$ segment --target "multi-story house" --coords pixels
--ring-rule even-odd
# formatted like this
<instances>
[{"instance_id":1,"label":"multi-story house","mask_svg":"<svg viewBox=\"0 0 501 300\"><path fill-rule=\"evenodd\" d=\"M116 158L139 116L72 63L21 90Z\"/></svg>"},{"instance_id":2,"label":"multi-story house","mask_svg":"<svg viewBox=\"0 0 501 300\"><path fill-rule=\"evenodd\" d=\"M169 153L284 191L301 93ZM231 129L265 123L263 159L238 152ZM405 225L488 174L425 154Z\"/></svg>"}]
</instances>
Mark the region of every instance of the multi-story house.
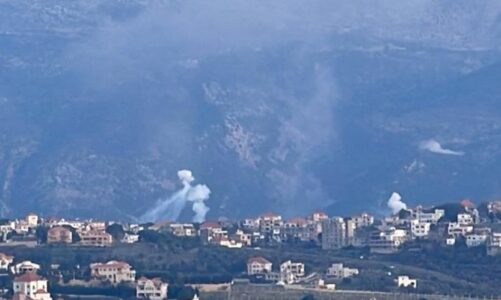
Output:
<instances>
[{"instance_id":1,"label":"multi-story house","mask_svg":"<svg viewBox=\"0 0 501 300\"><path fill-rule=\"evenodd\" d=\"M384 254L397 252L400 246L404 244L408 239L408 235L406 230L402 229L397 229L394 227L387 227L377 231L372 234L369 243L370 251L373 253L379 253Z\"/></svg>"},{"instance_id":2,"label":"multi-story house","mask_svg":"<svg viewBox=\"0 0 501 300\"><path fill-rule=\"evenodd\" d=\"M284 230L284 231L286 238L291 239L303 241L309 241L310 239L310 231L308 225L309 225L308 221L304 218L296 217L297 218L292 218L283 224Z\"/></svg>"},{"instance_id":3,"label":"multi-story house","mask_svg":"<svg viewBox=\"0 0 501 300\"><path fill-rule=\"evenodd\" d=\"M488 234L482 233L470 233L465 236L466 240L466 243L467 247L475 247L483 245L487 243L488 238Z\"/></svg>"},{"instance_id":4,"label":"multi-story house","mask_svg":"<svg viewBox=\"0 0 501 300\"><path fill-rule=\"evenodd\" d=\"M120 261L110 261L106 263L94 263L90 265L91 272L91 276L98 279L108 281L113 284L117 284L123 282L134 282L136 273L135 271L128 263Z\"/></svg>"},{"instance_id":5,"label":"multi-story house","mask_svg":"<svg viewBox=\"0 0 501 300\"><path fill-rule=\"evenodd\" d=\"M17 277L13 281L13 287L14 297L18 299L46 300L53 300L48 292L48 284L47 280L39 276L33 272L29 272Z\"/></svg>"},{"instance_id":6,"label":"multi-story house","mask_svg":"<svg viewBox=\"0 0 501 300\"><path fill-rule=\"evenodd\" d=\"M11 267L11 272L14 274L21 274L33 272L36 273L39 269L40 271L40 265L32 262L30 261L23 261L21 262L16 264L12 266Z\"/></svg>"},{"instance_id":7,"label":"multi-story house","mask_svg":"<svg viewBox=\"0 0 501 300\"><path fill-rule=\"evenodd\" d=\"M80 234L80 244L84 246L88 246L101 247L108 246L112 244L113 240L112 236L104 231L92 230L88 231L85 231L81 233Z\"/></svg>"},{"instance_id":8,"label":"multi-story house","mask_svg":"<svg viewBox=\"0 0 501 300\"><path fill-rule=\"evenodd\" d=\"M287 260L289 261L283 262L280 266L280 275L281 281L287 284L291 284L296 282L301 278L305 276L305 267L303 263L297 262L292 262L291 260Z\"/></svg>"},{"instance_id":9,"label":"multi-story house","mask_svg":"<svg viewBox=\"0 0 501 300\"><path fill-rule=\"evenodd\" d=\"M432 223L427 222L423 222L423 221L419 219L415 219L411 221L411 234L413 238L424 238L428 236L430 231L431 225Z\"/></svg>"},{"instance_id":10,"label":"multi-story house","mask_svg":"<svg viewBox=\"0 0 501 300\"><path fill-rule=\"evenodd\" d=\"M422 207L418 206L413 210L411 210L411 218L414 220L418 220L420 224L421 223L437 224L440 219L445 215L445 210L441 209L435 209L431 211L424 211Z\"/></svg>"},{"instance_id":11,"label":"multi-story house","mask_svg":"<svg viewBox=\"0 0 501 300\"><path fill-rule=\"evenodd\" d=\"M474 219L472 215L468 213L461 213L457 215L457 222L460 226L464 226L473 225L474 223Z\"/></svg>"},{"instance_id":12,"label":"multi-story house","mask_svg":"<svg viewBox=\"0 0 501 300\"><path fill-rule=\"evenodd\" d=\"M501 232L491 232L491 233L488 240L487 247L487 253L492 256L501 254Z\"/></svg>"},{"instance_id":13,"label":"multi-story house","mask_svg":"<svg viewBox=\"0 0 501 300\"><path fill-rule=\"evenodd\" d=\"M259 217L259 230L262 235L272 240L280 242L282 239L282 231L283 221L281 216L277 214L273 213L265 213Z\"/></svg>"},{"instance_id":14,"label":"multi-story house","mask_svg":"<svg viewBox=\"0 0 501 300\"><path fill-rule=\"evenodd\" d=\"M467 234L472 232L474 228L472 224L467 222L466 223L464 219L463 218L461 223L457 222L450 222L448 225L447 232L449 236L457 237L461 236L465 236Z\"/></svg>"},{"instance_id":15,"label":"multi-story house","mask_svg":"<svg viewBox=\"0 0 501 300\"><path fill-rule=\"evenodd\" d=\"M343 218L339 217L335 217L330 219L324 220L322 223L322 249L326 250L331 249L339 249L346 246L350 245L350 239L353 239L354 230L352 230L352 223L347 224Z\"/></svg>"},{"instance_id":16,"label":"multi-story house","mask_svg":"<svg viewBox=\"0 0 501 300\"><path fill-rule=\"evenodd\" d=\"M246 233L242 230L241 229L237 229L237 231L233 234L231 235L231 239L242 244L244 246L251 246L252 244L252 235L248 233Z\"/></svg>"},{"instance_id":17,"label":"multi-story house","mask_svg":"<svg viewBox=\"0 0 501 300\"><path fill-rule=\"evenodd\" d=\"M213 221L205 221L207 222L203 222L200 226L199 233L201 240L205 242L206 243L210 243L214 240L219 240L224 238L228 238L228 234L226 230L223 230L222 226L217 222Z\"/></svg>"},{"instance_id":18,"label":"multi-story house","mask_svg":"<svg viewBox=\"0 0 501 300\"><path fill-rule=\"evenodd\" d=\"M71 231L67 228L61 226L57 226L49 229L47 233L47 243L52 244L52 243L71 244L73 236Z\"/></svg>"},{"instance_id":19,"label":"multi-story house","mask_svg":"<svg viewBox=\"0 0 501 300\"><path fill-rule=\"evenodd\" d=\"M184 237L195 237L197 234L197 230L196 230L194 225L189 223L188 224L174 223L169 225L170 228L172 232L175 236Z\"/></svg>"},{"instance_id":20,"label":"multi-story house","mask_svg":"<svg viewBox=\"0 0 501 300\"><path fill-rule=\"evenodd\" d=\"M371 215L367 213L362 213L362 214L355 216L354 216L351 218L355 224L356 226L356 228L366 227L371 226L374 222L374 217Z\"/></svg>"},{"instance_id":21,"label":"multi-story house","mask_svg":"<svg viewBox=\"0 0 501 300\"><path fill-rule=\"evenodd\" d=\"M247 274L250 275L256 275L260 274L271 273L272 271L272 263L266 259L262 257L252 257L248 259L247 264Z\"/></svg>"},{"instance_id":22,"label":"multi-story house","mask_svg":"<svg viewBox=\"0 0 501 300\"><path fill-rule=\"evenodd\" d=\"M150 279L142 277L137 280L136 289L136 298L141 299L158 300L162 300L167 299L168 285L167 283L163 282L160 278L156 278Z\"/></svg>"},{"instance_id":23,"label":"multi-story house","mask_svg":"<svg viewBox=\"0 0 501 300\"><path fill-rule=\"evenodd\" d=\"M328 269L326 273L327 277L333 277L337 279L352 277L359 274L359 270L355 268L350 268L344 267L342 263L334 263Z\"/></svg>"}]
</instances>

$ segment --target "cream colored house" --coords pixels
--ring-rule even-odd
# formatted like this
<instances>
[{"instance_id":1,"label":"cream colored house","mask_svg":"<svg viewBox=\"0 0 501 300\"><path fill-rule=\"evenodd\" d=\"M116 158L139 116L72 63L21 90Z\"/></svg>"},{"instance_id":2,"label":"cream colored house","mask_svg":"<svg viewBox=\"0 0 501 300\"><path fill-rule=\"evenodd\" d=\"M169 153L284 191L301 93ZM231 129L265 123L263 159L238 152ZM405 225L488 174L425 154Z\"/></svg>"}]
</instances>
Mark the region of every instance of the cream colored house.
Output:
<instances>
[{"instance_id":1,"label":"cream colored house","mask_svg":"<svg viewBox=\"0 0 501 300\"><path fill-rule=\"evenodd\" d=\"M91 231L86 231L81 233L80 235L81 241L80 239L80 244L86 246L90 246L101 247L108 246L112 244L113 240L112 236L104 231L96 230L89 230Z\"/></svg>"},{"instance_id":2,"label":"cream colored house","mask_svg":"<svg viewBox=\"0 0 501 300\"><path fill-rule=\"evenodd\" d=\"M27 224L28 224L28 227L33 228L38 226L38 223L39 219L38 215L34 214L35 213L31 213L27 215L25 219Z\"/></svg>"},{"instance_id":3,"label":"cream colored house","mask_svg":"<svg viewBox=\"0 0 501 300\"><path fill-rule=\"evenodd\" d=\"M24 274L15 278L13 282L13 288L14 294L21 298L23 298L19 296L23 295L31 299L36 300L53 300L48 292L48 287L47 280L39 276L33 272L28 272Z\"/></svg>"},{"instance_id":4,"label":"cream colored house","mask_svg":"<svg viewBox=\"0 0 501 300\"><path fill-rule=\"evenodd\" d=\"M117 284L123 282L134 282L135 280L136 273L133 269L128 263L120 261L110 261L106 263L94 263L90 265L91 273L91 277L103 280L108 281L113 284Z\"/></svg>"},{"instance_id":5,"label":"cream colored house","mask_svg":"<svg viewBox=\"0 0 501 300\"><path fill-rule=\"evenodd\" d=\"M350 268L344 267L343 263L334 263L328 269L326 275L330 277L333 277L339 279L352 277L359 274L359 270L355 268Z\"/></svg>"},{"instance_id":6,"label":"cream colored house","mask_svg":"<svg viewBox=\"0 0 501 300\"><path fill-rule=\"evenodd\" d=\"M140 299L160 300L167 299L168 284L164 282L158 278L149 279L142 276L137 282L136 289L136 297Z\"/></svg>"},{"instance_id":7,"label":"cream colored house","mask_svg":"<svg viewBox=\"0 0 501 300\"><path fill-rule=\"evenodd\" d=\"M247 265L247 271L248 275L253 275L260 274L271 273L272 269L272 263L266 259L262 257L252 257L248 260Z\"/></svg>"},{"instance_id":8,"label":"cream colored house","mask_svg":"<svg viewBox=\"0 0 501 300\"><path fill-rule=\"evenodd\" d=\"M30 261L24 261L12 266L11 267L11 272L16 275L22 274L30 272L34 272L36 273L39 269L40 271L40 265L32 262Z\"/></svg>"}]
</instances>

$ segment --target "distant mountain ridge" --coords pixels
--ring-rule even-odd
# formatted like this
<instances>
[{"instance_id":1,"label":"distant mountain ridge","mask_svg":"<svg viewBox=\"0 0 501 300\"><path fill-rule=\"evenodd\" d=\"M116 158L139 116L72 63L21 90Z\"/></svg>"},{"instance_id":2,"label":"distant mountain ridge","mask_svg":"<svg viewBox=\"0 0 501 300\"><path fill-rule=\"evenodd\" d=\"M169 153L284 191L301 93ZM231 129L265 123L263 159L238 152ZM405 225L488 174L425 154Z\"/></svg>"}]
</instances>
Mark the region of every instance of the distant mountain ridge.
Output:
<instances>
[{"instance_id":1,"label":"distant mountain ridge","mask_svg":"<svg viewBox=\"0 0 501 300\"><path fill-rule=\"evenodd\" d=\"M375 213L386 211L386 201L393 191L401 192L407 202L429 204L466 198L483 201L501 197L501 183L497 175L497 161L501 153L499 106L501 7L496 1L386 1L378 5L371 1L313 1L309 4L298 1L257 2L252 5L244 1L125 1L34 1L0 1L0 216L16 216L35 210L41 213L85 217L139 218L159 200L170 196L178 187L176 171L187 168L211 189L209 217L241 217L271 210L291 216L323 207L333 215L365 210ZM463 156L448 156L421 149L421 142L434 139L443 147L465 152ZM188 207L180 218L189 219L192 213Z\"/></svg>"}]
</instances>

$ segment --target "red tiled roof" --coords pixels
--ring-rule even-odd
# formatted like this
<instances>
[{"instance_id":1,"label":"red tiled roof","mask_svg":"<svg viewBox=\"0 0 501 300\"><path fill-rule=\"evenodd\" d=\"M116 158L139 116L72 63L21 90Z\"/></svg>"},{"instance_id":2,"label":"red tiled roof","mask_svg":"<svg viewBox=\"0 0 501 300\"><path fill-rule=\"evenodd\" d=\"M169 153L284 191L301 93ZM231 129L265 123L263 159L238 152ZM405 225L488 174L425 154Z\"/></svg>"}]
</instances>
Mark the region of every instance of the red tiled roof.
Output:
<instances>
[{"instance_id":1,"label":"red tiled roof","mask_svg":"<svg viewBox=\"0 0 501 300\"><path fill-rule=\"evenodd\" d=\"M107 267L126 268L131 268L131 267L127 262L119 261L109 261L105 263L93 263L89 266L94 269L94 268Z\"/></svg>"},{"instance_id":2,"label":"red tiled roof","mask_svg":"<svg viewBox=\"0 0 501 300\"><path fill-rule=\"evenodd\" d=\"M200 229L206 229L221 228L221 226L218 222L212 221L207 221L203 223L202 223L200 227Z\"/></svg>"},{"instance_id":3,"label":"red tiled roof","mask_svg":"<svg viewBox=\"0 0 501 300\"><path fill-rule=\"evenodd\" d=\"M305 218L299 217L295 217L290 219L289 218L288 223L300 225L304 225L307 224L307 220Z\"/></svg>"},{"instance_id":4,"label":"red tiled roof","mask_svg":"<svg viewBox=\"0 0 501 300\"><path fill-rule=\"evenodd\" d=\"M465 199L460 202L460 204L461 206L469 208L474 208L475 206L471 200L469 199Z\"/></svg>"},{"instance_id":5,"label":"red tiled roof","mask_svg":"<svg viewBox=\"0 0 501 300\"><path fill-rule=\"evenodd\" d=\"M30 282L35 281L44 280L44 279L33 272L28 272L24 274L15 278L14 281L17 282Z\"/></svg>"},{"instance_id":6,"label":"red tiled roof","mask_svg":"<svg viewBox=\"0 0 501 300\"><path fill-rule=\"evenodd\" d=\"M260 217L265 218L279 217L280 215L277 214L273 212L268 212L261 214Z\"/></svg>"},{"instance_id":7,"label":"red tiled roof","mask_svg":"<svg viewBox=\"0 0 501 300\"><path fill-rule=\"evenodd\" d=\"M247 264L258 263L263 264L265 264L272 263L265 258L263 257L252 257L248 259Z\"/></svg>"}]
</instances>

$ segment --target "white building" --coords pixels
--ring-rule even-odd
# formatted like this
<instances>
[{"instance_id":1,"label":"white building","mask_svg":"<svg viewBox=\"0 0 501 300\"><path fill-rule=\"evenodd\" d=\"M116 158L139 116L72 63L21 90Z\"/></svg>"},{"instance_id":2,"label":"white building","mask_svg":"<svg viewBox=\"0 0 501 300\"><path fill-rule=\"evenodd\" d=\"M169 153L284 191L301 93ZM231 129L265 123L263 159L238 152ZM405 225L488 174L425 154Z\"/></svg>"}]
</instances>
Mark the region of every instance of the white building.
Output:
<instances>
[{"instance_id":1,"label":"white building","mask_svg":"<svg viewBox=\"0 0 501 300\"><path fill-rule=\"evenodd\" d=\"M150 279L143 277L137 280L136 291L136 297L140 299L160 300L167 299L168 284L163 282L161 279L157 278Z\"/></svg>"},{"instance_id":2,"label":"white building","mask_svg":"<svg viewBox=\"0 0 501 300\"><path fill-rule=\"evenodd\" d=\"M252 244L252 238L251 234L247 233L246 233L240 229L238 229L235 234L232 235L233 239L238 242L242 243L242 245L247 246L251 246Z\"/></svg>"},{"instance_id":3,"label":"white building","mask_svg":"<svg viewBox=\"0 0 501 300\"><path fill-rule=\"evenodd\" d=\"M487 252L490 255L496 255L501 254L501 232L491 232L488 243Z\"/></svg>"},{"instance_id":4,"label":"white building","mask_svg":"<svg viewBox=\"0 0 501 300\"><path fill-rule=\"evenodd\" d=\"M135 281L135 277L136 273L133 269L128 263L120 261L110 261L106 263L94 263L90 265L91 272L91 276L102 280L106 280L113 284L117 284L123 282L131 282Z\"/></svg>"},{"instance_id":5,"label":"white building","mask_svg":"<svg viewBox=\"0 0 501 300\"><path fill-rule=\"evenodd\" d=\"M435 210L429 212L425 212L421 206L419 206L415 208L417 209L412 210L411 214L413 219L418 220L420 224L421 223L437 224L440 219L445 215L445 210L441 209L433 209Z\"/></svg>"},{"instance_id":6,"label":"white building","mask_svg":"<svg viewBox=\"0 0 501 300\"><path fill-rule=\"evenodd\" d=\"M411 221L411 234L413 238L424 238L428 236L430 231L431 223L420 221L422 220L416 219Z\"/></svg>"},{"instance_id":7,"label":"white building","mask_svg":"<svg viewBox=\"0 0 501 300\"><path fill-rule=\"evenodd\" d=\"M383 253L381 254L389 253L393 253L397 251L399 247L405 243L408 239L408 235L406 230L401 229L397 229L394 227L386 227L388 228L383 228L379 231L373 234L372 235L369 242L370 251L374 253Z\"/></svg>"},{"instance_id":8,"label":"white building","mask_svg":"<svg viewBox=\"0 0 501 300\"><path fill-rule=\"evenodd\" d=\"M139 236L140 235L136 234L125 233L124 237L122 238L121 242L124 243L130 244L135 243L139 241Z\"/></svg>"},{"instance_id":9,"label":"white building","mask_svg":"<svg viewBox=\"0 0 501 300\"><path fill-rule=\"evenodd\" d=\"M281 237L283 222L282 218L280 215L273 213L265 213L258 218L259 223L259 227L260 233L271 238L273 240L277 241L281 241Z\"/></svg>"},{"instance_id":10,"label":"white building","mask_svg":"<svg viewBox=\"0 0 501 300\"><path fill-rule=\"evenodd\" d=\"M7 271L10 264L12 264L14 259L14 256L12 256L2 253L0 253L0 270L3 270Z\"/></svg>"},{"instance_id":11,"label":"white building","mask_svg":"<svg viewBox=\"0 0 501 300\"><path fill-rule=\"evenodd\" d=\"M467 234L472 232L474 228L473 225L469 224L463 224L463 225L457 222L450 222L448 225L448 235L456 237L460 236L464 236Z\"/></svg>"},{"instance_id":12,"label":"white building","mask_svg":"<svg viewBox=\"0 0 501 300\"><path fill-rule=\"evenodd\" d=\"M280 266L280 270L281 280L285 283L290 284L294 283L305 275L305 267L303 263L297 262L292 262L291 260L287 260L289 261L283 262Z\"/></svg>"},{"instance_id":13,"label":"white building","mask_svg":"<svg viewBox=\"0 0 501 300\"><path fill-rule=\"evenodd\" d=\"M457 215L457 223L462 226L471 225L475 224L474 223L474 219L473 216L467 213L461 213Z\"/></svg>"},{"instance_id":14,"label":"white building","mask_svg":"<svg viewBox=\"0 0 501 300\"><path fill-rule=\"evenodd\" d=\"M172 232L175 236L186 237L194 237L197 235L197 231L194 225L189 223L183 224L185 223L174 223L169 225L170 228Z\"/></svg>"},{"instance_id":15,"label":"white building","mask_svg":"<svg viewBox=\"0 0 501 300\"><path fill-rule=\"evenodd\" d=\"M355 268L350 268L344 267L342 263L336 263L331 265L332 266L328 268L326 275L330 277L333 277L337 279L352 277L359 274L359 270Z\"/></svg>"},{"instance_id":16,"label":"white building","mask_svg":"<svg viewBox=\"0 0 501 300\"><path fill-rule=\"evenodd\" d=\"M247 265L247 271L248 275L255 275L260 274L271 273L272 271L272 263L266 259L262 257L252 257L248 260Z\"/></svg>"},{"instance_id":17,"label":"white building","mask_svg":"<svg viewBox=\"0 0 501 300\"><path fill-rule=\"evenodd\" d=\"M14 265L15 266L11 266L11 272L16 275L22 274L30 272L36 273L39 269L40 271L40 265L32 262L30 261L23 261L19 263Z\"/></svg>"},{"instance_id":18,"label":"white building","mask_svg":"<svg viewBox=\"0 0 501 300\"><path fill-rule=\"evenodd\" d=\"M36 214L32 213L31 213L26 216L25 220L28 226L28 227L33 228L37 227L38 225L39 218Z\"/></svg>"},{"instance_id":19,"label":"white building","mask_svg":"<svg viewBox=\"0 0 501 300\"><path fill-rule=\"evenodd\" d=\"M33 272L28 272L24 274L15 278L13 282L13 289L15 297L22 298L22 296L29 297L29 299L38 300L53 300L48 292L48 287L47 280L39 276Z\"/></svg>"},{"instance_id":20,"label":"white building","mask_svg":"<svg viewBox=\"0 0 501 300\"><path fill-rule=\"evenodd\" d=\"M235 249L239 249L243 247L243 245L241 242L229 239L230 238L222 238L217 241L217 242L220 246ZM215 240L214 242L216 242Z\"/></svg>"},{"instance_id":21,"label":"white building","mask_svg":"<svg viewBox=\"0 0 501 300\"><path fill-rule=\"evenodd\" d=\"M407 276L398 276L397 281L398 288L399 287L408 287L417 288L417 281L416 279L412 279Z\"/></svg>"},{"instance_id":22,"label":"white building","mask_svg":"<svg viewBox=\"0 0 501 300\"><path fill-rule=\"evenodd\" d=\"M466 243L467 247L475 247L480 246L486 244L488 237L488 235L486 234L482 234L472 233L466 235Z\"/></svg>"},{"instance_id":23,"label":"white building","mask_svg":"<svg viewBox=\"0 0 501 300\"><path fill-rule=\"evenodd\" d=\"M362 213L362 214L352 217L352 219L354 222L357 228L371 226L374 222L374 218L373 216L366 213Z\"/></svg>"}]
</instances>

